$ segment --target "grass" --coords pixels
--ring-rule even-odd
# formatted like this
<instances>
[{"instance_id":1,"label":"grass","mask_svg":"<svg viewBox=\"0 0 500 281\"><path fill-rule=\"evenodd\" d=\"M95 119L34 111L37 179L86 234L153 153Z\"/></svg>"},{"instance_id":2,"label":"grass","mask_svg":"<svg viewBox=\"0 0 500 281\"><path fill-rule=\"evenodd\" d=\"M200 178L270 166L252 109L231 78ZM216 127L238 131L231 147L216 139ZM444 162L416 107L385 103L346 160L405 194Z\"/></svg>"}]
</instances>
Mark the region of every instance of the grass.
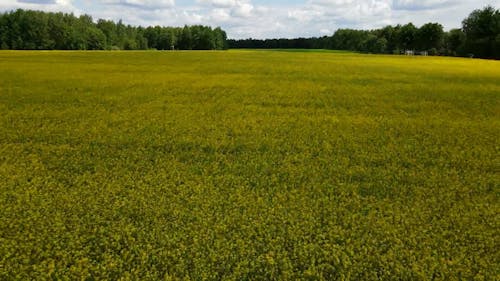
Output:
<instances>
[{"instance_id":1,"label":"grass","mask_svg":"<svg viewBox=\"0 0 500 281\"><path fill-rule=\"evenodd\" d=\"M285 49L232 49L228 51L230 52L235 51L239 52L250 51L254 52L257 51L271 52L272 51L282 52L305 53L327 53L348 54L353 54L353 52L341 50L320 49L292 49L289 48Z\"/></svg>"},{"instance_id":2,"label":"grass","mask_svg":"<svg viewBox=\"0 0 500 281\"><path fill-rule=\"evenodd\" d=\"M450 58L382 56L353 54L243 51L222 52L0 52L0 280L176 280L343 280L473 280L498 280L500 276L499 214L500 62Z\"/></svg>"}]
</instances>

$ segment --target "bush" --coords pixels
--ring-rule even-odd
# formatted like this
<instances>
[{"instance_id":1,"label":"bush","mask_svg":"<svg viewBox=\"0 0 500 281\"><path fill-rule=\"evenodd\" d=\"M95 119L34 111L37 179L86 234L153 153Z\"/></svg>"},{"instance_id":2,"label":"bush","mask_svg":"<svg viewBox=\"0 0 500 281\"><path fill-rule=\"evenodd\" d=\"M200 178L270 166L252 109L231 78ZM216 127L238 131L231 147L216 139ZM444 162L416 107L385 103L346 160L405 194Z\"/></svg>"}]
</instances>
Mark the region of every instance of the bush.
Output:
<instances>
[{"instance_id":1,"label":"bush","mask_svg":"<svg viewBox=\"0 0 500 281\"><path fill-rule=\"evenodd\" d=\"M428 51L428 55L433 56L439 55L438 54L438 52L436 48L432 48Z\"/></svg>"}]
</instances>

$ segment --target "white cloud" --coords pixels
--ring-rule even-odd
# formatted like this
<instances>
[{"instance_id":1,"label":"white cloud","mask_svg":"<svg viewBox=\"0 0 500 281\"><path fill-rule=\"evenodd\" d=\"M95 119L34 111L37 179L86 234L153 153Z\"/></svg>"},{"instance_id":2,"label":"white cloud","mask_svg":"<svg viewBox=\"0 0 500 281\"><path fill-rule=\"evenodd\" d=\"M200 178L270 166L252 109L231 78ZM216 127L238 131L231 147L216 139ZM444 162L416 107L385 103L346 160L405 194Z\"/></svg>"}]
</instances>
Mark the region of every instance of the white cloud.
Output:
<instances>
[{"instance_id":1,"label":"white cloud","mask_svg":"<svg viewBox=\"0 0 500 281\"><path fill-rule=\"evenodd\" d=\"M448 6L448 7L453 6L462 1L460 1L454 0L456 1L450 0L417 0L419 1L413 0L395 0L393 1L393 5L392 7L396 10L424 10L431 9L439 7Z\"/></svg>"},{"instance_id":2,"label":"white cloud","mask_svg":"<svg viewBox=\"0 0 500 281\"><path fill-rule=\"evenodd\" d=\"M102 2L105 4L126 6L144 9L161 9L170 8L174 6L175 4L174 0L103 0Z\"/></svg>"},{"instance_id":3,"label":"white cloud","mask_svg":"<svg viewBox=\"0 0 500 281\"><path fill-rule=\"evenodd\" d=\"M330 35L334 32L328 29L320 29L320 33L324 35Z\"/></svg>"},{"instance_id":4,"label":"white cloud","mask_svg":"<svg viewBox=\"0 0 500 281\"><path fill-rule=\"evenodd\" d=\"M209 7L206 9L210 10L211 9L219 11L219 12L224 11L224 14L228 14L234 17L250 18L254 11L254 6L250 0L197 0L197 3L204 7Z\"/></svg>"},{"instance_id":5,"label":"white cloud","mask_svg":"<svg viewBox=\"0 0 500 281\"><path fill-rule=\"evenodd\" d=\"M446 29L460 27L462 20L474 9L483 8L487 3L500 8L500 0L305 0L301 3L290 4L283 1L268 0L264 5L251 0L193 0L189 1L157 0L0 0L0 11L18 8L54 11L74 12L76 14L88 13L94 17L117 20L122 19L125 23L144 26L151 25L181 26L185 24L201 24L221 27L226 30L230 38L263 38L320 36L332 34L337 28L378 28L388 24L404 24L410 22L419 25L429 22L438 22L443 24Z\"/></svg>"},{"instance_id":6,"label":"white cloud","mask_svg":"<svg viewBox=\"0 0 500 281\"><path fill-rule=\"evenodd\" d=\"M248 18L251 16L254 9L253 5L252 5L248 3L241 3L232 9L231 14L235 16L240 17Z\"/></svg>"},{"instance_id":7,"label":"white cloud","mask_svg":"<svg viewBox=\"0 0 500 281\"><path fill-rule=\"evenodd\" d=\"M50 11L54 12L58 11L69 12L73 12L79 15L79 10L73 5L73 1L69 0L24 0L20 1L16 0L0 0L0 11L4 11L18 9L18 8L23 9L28 9Z\"/></svg>"},{"instance_id":8,"label":"white cloud","mask_svg":"<svg viewBox=\"0 0 500 281\"><path fill-rule=\"evenodd\" d=\"M231 19L231 15L229 11L226 9L219 8L217 9L213 9L209 15L210 18L217 20L221 22L225 22Z\"/></svg>"},{"instance_id":9,"label":"white cloud","mask_svg":"<svg viewBox=\"0 0 500 281\"><path fill-rule=\"evenodd\" d=\"M311 9L313 10L295 9L293 10L289 10L288 13L288 18L294 20L301 22L309 22L315 19L317 19L323 16L324 12L317 10Z\"/></svg>"},{"instance_id":10,"label":"white cloud","mask_svg":"<svg viewBox=\"0 0 500 281\"><path fill-rule=\"evenodd\" d=\"M224 8L230 8L235 6L241 1L235 0L198 0L197 3L201 4L210 5L215 7Z\"/></svg>"}]
</instances>

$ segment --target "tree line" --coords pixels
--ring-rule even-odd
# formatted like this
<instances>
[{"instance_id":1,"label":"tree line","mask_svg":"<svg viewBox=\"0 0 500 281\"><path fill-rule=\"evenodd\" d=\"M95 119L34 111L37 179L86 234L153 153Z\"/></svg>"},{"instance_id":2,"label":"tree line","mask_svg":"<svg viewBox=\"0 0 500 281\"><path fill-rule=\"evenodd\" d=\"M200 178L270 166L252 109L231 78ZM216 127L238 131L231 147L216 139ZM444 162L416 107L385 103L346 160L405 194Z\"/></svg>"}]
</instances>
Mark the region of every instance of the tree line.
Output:
<instances>
[{"instance_id":1,"label":"tree line","mask_svg":"<svg viewBox=\"0 0 500 281\"><path fill-rule=\"evenodd\" d=\"M411 23L405 25L387 26L381 29L369 30L339 29L331 36L307 38L283 39L270 39L262 40L254 39L232 40L228 41L230 48L245 48L266 49L287 48L310 49L326 49L345 50L371 53L390 54L388 53L400 54L408 50L425 52L430 55L465 56L471 56L483 58L493 58L500 59L500 11L488 5L487 7L473 11L462 23L462 27L445 32L442 25L438 23L428 23L418 27Z\"/></svg>"},{"instance_id":2,"label":"tree line","mask_svg":"<svg viewBox=\"0 0 500 281\"><path fill-rule=\"evenodd\" d=\"M123 24L121 20L117 22L100 19L95 23L90 15L84 15L77 17L72 14L62 13L52 13L19 9L11 12L0 13L0 49L33 50L110 50L114 49L131 50L155 49L162 50L178 49L185 50L219 50L228 48L226 32L219 27L212 29L211 27L199 25L179 27L167 27L157 26L144 28Z\"/></svg>"}]
</instances>

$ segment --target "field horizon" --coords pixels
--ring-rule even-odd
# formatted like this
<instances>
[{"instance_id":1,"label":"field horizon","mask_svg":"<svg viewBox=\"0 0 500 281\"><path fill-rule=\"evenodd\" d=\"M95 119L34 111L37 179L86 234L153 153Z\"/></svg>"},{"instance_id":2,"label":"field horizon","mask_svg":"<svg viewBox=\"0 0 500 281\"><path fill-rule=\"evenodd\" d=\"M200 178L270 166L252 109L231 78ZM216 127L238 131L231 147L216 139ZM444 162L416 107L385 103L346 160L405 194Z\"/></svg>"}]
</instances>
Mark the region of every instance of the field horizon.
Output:
<instances>
[{"instance_id":1,"label":"field horizon","mask_svg":"<svg viewBox=\"0 0 500 281\"><path fill-rule=\"evenodd\" d=\"M500 145L500 61L442 57L413 57L332 52L230 50L226 51L0 51L0 258L0 280L304 280L494 280L500 277L499 237L500 233L498 160Z\"/></svg>"}]
</instances>

